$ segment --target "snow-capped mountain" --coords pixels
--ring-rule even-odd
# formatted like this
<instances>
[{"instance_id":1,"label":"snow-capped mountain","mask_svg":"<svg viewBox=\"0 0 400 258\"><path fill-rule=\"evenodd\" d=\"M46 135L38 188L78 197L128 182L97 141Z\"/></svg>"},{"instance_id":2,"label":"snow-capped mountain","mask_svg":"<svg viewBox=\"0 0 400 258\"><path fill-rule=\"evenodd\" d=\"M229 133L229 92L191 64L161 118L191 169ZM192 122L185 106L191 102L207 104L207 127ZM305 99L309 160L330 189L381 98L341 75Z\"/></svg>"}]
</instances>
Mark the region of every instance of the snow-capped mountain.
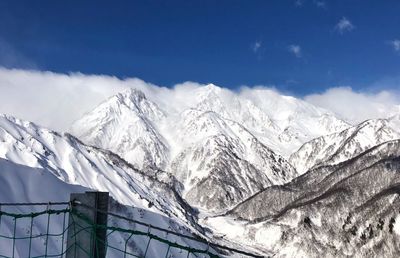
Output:
<instances>
[{"instance_id":1,"label":"snow-capped mountain","mask_svg":"<svg viewBox=\"0 0 400 258\"><path fill-rule=\"evenodd\" d=\"M156 127L157 122L161 121L166 115L159 109L155 103L148 101L142 92L133 89L121 94L117 94L98 106L94 111L88 114L74 124L71 130L77 137L88 144L112 151L139 168L153 167L164 168L168 162L169 154L168 147Z\"/></svg>"},{"instance_id":2,"label":"snow-capped mountain","mask_svg":"<svg viewBox=\"0 0 400 258\"><path fill-rule=\"evenodd\" d=\"M202 228L197 222L197 211L188 205L182 198L179 191L183 186L170 174L160 170L138 170L117 155L109 151L85 145L69 134L61 134L41 127L33 123L25 121L6 115L0 115L0 202L35 202L68 201L70 192L82 192L90 189L110 192L112 197L110 211L156 226L176 231L181 234L194 234L205 239L212 239L213 235ZM162 243L158 244L153 243L147 253L152 257L164 257L168 247ZM128 250L141 256L145 252L147 240L139 237ZM200 249L206 249L207 245L174 236L167 236L169 240ZM2 218L2 232L12 233L14 225L13 221ZM117 246L126 241L129 235L114 234L110 240ZM59 239L49 239L48 248L50 253L60 247ZM13 247L0 240L1 254L13 252ZM20 245L14 251L18 257L27 255L26 246ZM19 223L17 232L29 232L30 223ZM187 257L186 253L179 252L179 250L170 250L171 254L175 257ZM34 243L31 251L42 254L43 248ZM31 206L17 210L18 213L29 213L33 211ZM120 253L109 250L106 257L120 257ZM35 231L46 227L40 223L47 223L39 220L35 224ZM62 221L54 222L56 228L62 230ZM218 240L225 245L234 246L231 242ZM115 226L122 222L111 221ZM133 225L124 225L120 227L128 228ZM140 229L145 232L148 227ZM121 249L128 248L122 245Z\"/></svg>"},{"instance_id":3,"label":"snow-capped mountain","mask_svg":"<svg viewBox=\"0 0 400 258\"><path fill-rule=\"evenodd\" d=\"M270 185L286 183L295 177L297 173L285 159L291 153L303 143L315 137L347 128L348 124L336 118L332 113L295 98L278 95L272 91L260 90L259 96L265 98L252 101L249 96L238 94L211 84L204 87L192 89L190 100L185 100L185 104L174 105L174 98L169 102L152 100L137 90L129 90L112 97L74 123L71 129L72 133L87 144L115 152L139 169L148 167L163 169L176 176L184 186L183 195L192 205L212 211L219 211L232 206L260 190ZM176 96L177 103L182 101ZM204 196L204 191L208 191L208 195ZM213 186L212 192L208 186Z\"/></svg>"},{"instance_id":4,"label":"snow-capped mountain","mask_svg":"<svg viewBox=\"0 0 400 258\"><path fill-rule=\"evenodd\" d=\"M394 140L379 145L370 149L351 159L335 165L322 166L311 170L287 184L282 186L272 186L256 194L238 205L224 216L207 218L202 223L210 226L220 233L230 237L236 241L242 241L254 246L263 248L273 256L284 257L399 257L398 240L400 233L400 217L399 213L400 201L398 194L400 190L400 140Z\"/></svg>"},{"instance_id":5,"label":"snow-capped mountain","mask_svg":"<svg viewBox=\"0 0 400 258\"><path fill-rule=\"evenodd\" d=\"M62 135L56 132L37 126L33 123L21 120L10 116L0 115L0 158L29 167L43 169L54 175L65 183L78 185L93 189L110 192L113 197L121 203L141 208L146 208L153 211L182 218L188 213L189 206L183 201L177 191L181 188L180 184L171 174L158 170L148 170L144 172L136 169L117 155L111 152L84 145L76 138L68 134Z\"/></svg>"},{"instance_id":6,"label":"snow-capped mountain","mask_svg":"<svg viewBox=\"0 0 400 258\"><path fill-rule=\"evenodd\" d=\"M337 118L333 113L293 97L281 95L271 90L265 89L253 89L250 97L246 92L238 93L210 84L203 87L192 89L184 95L184 102L181 95L169 97L167 101L151 95L145 96L140 90L129 90L112 97L74 123L70 131L82 140L90 144L97 145L110 149L114 148L116 153L129 151L138 145L134 144L142 137L146 146L155 146L147 149L151 158L168 162L167 156L162 158L157 155L168 151L173 156L180 151L181 142L176 141L176 132L182 123L182 113L191 110L206 112L212 111L224 119L232 120L242 125L266 145L282 156L287 157L304 143L316 137L340 131L351 125ZM130 162L142 166L143 160L125 155L124 158ZM131 128L133 123L139 128ZM165 164L159 161L156 165ZM127 135L130 131L132 135Z\"/></svg>"},{"instance_id":7,"label":"snow-capped mountain","mask_svg":"<svg viewBox=\"0 0 400 258\"><path fill-rule=\"evenodd\" d=\"M368 149L384 142L396 139L400 139L400 120L398 115L387 119L380 119L368 120L357 125L349 128L340 132L316 138L311 141L306 143L296 152L290 156L290 163L294 165L299 173L303 173L315 166L336 164L354 157Z\"/></svg>"},{"instance_id":8,"label":"snow-capped mountain","mask_svg":"<svg viewBox=\"0 0 400 258\"><path fill-rule=\"evenodd\" d=\"M271 90L259 89L237 93L212 85L189 89L188 100L178 96L168 97L168 101L136 90L129 90L112 96L72 125L70 133L58 133L7 115L0 115L0 165L5 171L0 176L0 194L13 188L15 182L30 191L30 185L21 175L21 171L35 175L26 178L36 183L43 174L44 180L59 185L65 193L82 187L109 192L117 202L149 212L148 219L166 226L172 220L180 225L177 230L184 228L203 237L234 245L246 245L267 255L283 257L358 256L399 254L394 244L394 236L400 233L400 217L392 211L400 209L400 203L398 199L400 142L400 116L371 120L352 126L336 117L333 113L292 97L282 96ZM384 250L378 248L385 242ZM138 211L126 211L134 215Z\"/></svg>"},{"instance_id":9,"label":"snow-capped mountain","mask_svg":"<svg viewBox=\"0 0 400 258\"><path fill-rule=\"evenodd\" d=\"M348 127L349 124L337 118L333 113L296 98L289 96L281 95L272 90L260 88L261 89L254 89L249 93L245 91L238 93L210 84L209 85L195 89L191 92L189 104L185 106L185 109L195 109L205 112L212 111L218 114L225 119L232 120L242 125L258 138L264 144L283 156L288 158L291 153L305 142L322 135L340 131Z\"/></svg>"},{"instance_id":10,"label":"snow-capped mountain","mask_svg":"<svg viewBox=\"0 0 400 258\"><path fill-rule=\"evenodd\" d=\"M320 136L340 131L350 126L348 123L340 119L330 111L320 108L300 99L290 96L282 95L272 90L263 88L256 88L249 91L245 91L241 93L240 97L250 101L269 117L279 129L274 133L266 132L260 135L256 134L265 144L284 156L288 158L292 152L300 147L303 143ZM261 128L250 127L249 130L257 132L263 129ZM254 119L258 121L258 117L254 116Z\"/></svg>"}]
</instances>

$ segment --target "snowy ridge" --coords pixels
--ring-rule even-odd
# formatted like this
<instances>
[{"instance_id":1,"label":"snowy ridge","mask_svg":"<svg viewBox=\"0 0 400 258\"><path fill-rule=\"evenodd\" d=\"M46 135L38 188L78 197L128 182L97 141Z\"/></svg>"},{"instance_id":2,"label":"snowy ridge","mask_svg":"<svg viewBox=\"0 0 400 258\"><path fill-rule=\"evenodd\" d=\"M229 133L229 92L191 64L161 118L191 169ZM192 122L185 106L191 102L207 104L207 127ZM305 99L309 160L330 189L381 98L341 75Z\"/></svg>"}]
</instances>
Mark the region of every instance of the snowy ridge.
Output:
<instances>
[{"instance_id":1,"label":"snowy ridge","mask_svg":"<svg viewBox=\"0 0 400 258\"><path fill-rule=\"evenodd\" d=\"M262 248L267 252L278 257L342 257L397 257L400 253L397 247L397 239L400 233L399 220L400 199L398 195L400 188L400 176L398 172L400 168L400 140L393 140L379 145L362 153L350 160L334 165L323 166L312 170L283 186L272 186L260 192L237 206L225 216L205 218L202 223L211 227L215 230L230 237L234 241L243 241L251 246Z\"/></svg>"},{"instance_id":2,"label":"snowy ridge","mask_svg":"<svg viewBox=\"0 0 400 258\"><path fill-rule=\"evenodd\" d=\"M349 127L348 123L340 119L330 111L317 107L309 103L291 96L284 96L272 90L263 88L255 88L250 91L244 92L240 95L244 98L251 101L270 118L279 129L278 131L272 134L256 134L258 138L273 149L285 157L289 157L293 150L298 149L303 143L319 136L325 135L330 133L337 132ZM254 131L253 127L248 130Z\"/></svg>"},{"instance_id":3,"label":"snowy ridge","mask_svg":"<svg viewBox=\"0 0 400 258\"><path fill-rule=\"evenodd\" d=\"M368 120L360 124L337 133L332 134L314 139L311 141L306 143L296 152L291 155L289 160L296 168L299 173L304 173L309 169L316 166L321 165L335 164L352 158L366 150L381 143L391 140L400 139L399 117L395 116L387 119L382 119Z\"/></svg>"},{"instance_id":4,"label":"snowy ridge","mask_svg":"<svg viewBox=\"0 0 400 258\"><path fill-rule=\"evenodd\" d=\"M181 114L193 110L204 112L212 111L222 118L234 121L242 125L266 145L282 156L287 157L305 142L322 135L340 131L350 126L349 124L339 119L331 112L314 106L302 100L287 96L280 95L270 90L262 89L256 91L256 97L246 97L246 93L238 94L211 84L203 87L194 89L187 94L192 97L183 101L177 96L170 98L168 103L152 96L146 96L138 90L128 90L109 99L79 120L71 127L71 132L86 143L109 149L121 145L126 151L133 146L137 139L143 137L156 146L161 151L154 153L150 153L150 157L157 157L156 153L164 152L169 153L173 156L180 151L181 142L177 141L175 131L179 130L184 121ZM139 120L145 120L152 123L144 123L135 135L127 135L127 130ZM141 164L137 161L124 157L128 162Z\"/></svg>"},{"instance_id":5,"label":"snowy ridge","mask_svg":"<svg viewBox=\"0 0 400 258\"><path fill-rule=\"evenodd\" d=\"M189 207L180 197L176 189L180 189L179 184L174 177L167 173L157 170L145 173L138 170L115 154L83 144L73 136L67 134L63 135L38 126L30 122L23 121L10 116L0 115L0 158L8 160L15 163L33 168L45 169L64 182L102 191L109 191L114 198L121 203L151 210L151 211L191 221L190 216L185 216L191 212Z\"/></svg>"},{"instance_id":6,"label":"snowy ridge","mask_svg":"<svg viewBox=\"0 0 400 258\"><path fill-rule=\"evenodd\" d=\"M194 99L190 107L204 112L208 111L212 111L218 114L223 118L235 121L243 126L251 132L263 143L285 157L289 156L291 153L303 143L316 137L345 129L350 125L339 119L332 113L326 110L319 108L299 99L293 97L281 95L271 90L265 89L254 89L249 93L244 92L239 94L217 86L211 84L197 89L193 93ZM251 98L248 94L253 94Z\"/></svg>"},{"instance_id":7,"label":"snowy ridge","mask_svg":"<svg viewBox=\"0 0 400 258\"><path fill-rule=\"evenodd\" d=\"M296 176L295 170L280 155L276 154L264 145L245 128L236 122L222 118L213 111L203 112L192 109L189 113L193 119L185 119L182 135L182 143L186 138L194 142L179 154L177 158L172 162L171 171L177 175L177 179L185 185L184 197L192 204L210 210L220 210L230 206L250 196L254 193L272 184L281 184L290 180Z\"/></svg>"}]
</instances>

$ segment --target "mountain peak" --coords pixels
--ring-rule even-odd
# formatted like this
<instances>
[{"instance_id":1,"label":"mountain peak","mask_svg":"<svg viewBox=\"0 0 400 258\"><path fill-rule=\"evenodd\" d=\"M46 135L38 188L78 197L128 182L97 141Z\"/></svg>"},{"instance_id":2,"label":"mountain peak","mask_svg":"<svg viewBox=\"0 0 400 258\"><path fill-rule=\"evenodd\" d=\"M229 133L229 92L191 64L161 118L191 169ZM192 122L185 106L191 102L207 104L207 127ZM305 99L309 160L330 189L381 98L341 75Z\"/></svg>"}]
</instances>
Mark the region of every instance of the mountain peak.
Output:
<instances>
[{"instance_id":1,"label":"mountain peak","mask_svg":"<svg viewBox=\"0 0 400 258\"><path fill-rule=\"evenodd\" d=\"M117 99L122 101L126 103L127 102L139 103L140 102L147 99L144 93L137 89L131 88L119 93L116 95Z\"/></svg>"},{"instance_id":2,"label":"mountain peak","mask_svg":"<svg viewBox=\"0 0 400 258\"><path fill-rule=\"evenodd\" d=\"M223 89L221 87L217 86L214 84L211 83L199 88L199 96L204 99L210 97L210 95L216 97L221 93Z\"/></svg>"},{"instance_id":3,"label":"mountain peak","mask_svg":"<svg viewBox=\"0 0 400 258\"><path fill-rule=\"evenodd\" d=\"M114 96L74 123L70 132L87 144L110 150L119 155L132 164L140 168L156 165L158 167L163 167L167 159L168 151L167 147L157 129L156 123L164 119L166 115L156 104L146 98L145 94L141 91L136 89L129 89Z\"/></svg>"},{"instance_id":4,"label":"mountain peak","mask_svg":"<svg viewBox=\"0 0 400 258\"><path fill-rule=\"evenodd\" d=\"M210 83L204 86L204 88L208 90L212 90L217 91L221 90L221 87L218 86L212 83Z\"/></svg>"}]
</instances>

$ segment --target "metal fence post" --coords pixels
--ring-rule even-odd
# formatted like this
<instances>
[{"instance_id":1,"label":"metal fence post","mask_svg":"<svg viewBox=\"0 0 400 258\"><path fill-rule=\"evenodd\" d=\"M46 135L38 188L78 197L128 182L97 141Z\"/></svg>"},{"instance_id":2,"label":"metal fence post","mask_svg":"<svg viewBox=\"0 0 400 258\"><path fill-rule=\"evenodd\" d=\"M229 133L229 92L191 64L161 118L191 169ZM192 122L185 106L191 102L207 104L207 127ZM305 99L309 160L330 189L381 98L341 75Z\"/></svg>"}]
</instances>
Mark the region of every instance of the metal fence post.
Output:
<instances>
[{"instance_id":1,"label":"metal fence post","mask_svg":"<svg viewBox=\"0 0 400 258\"><path fill-rule=\"evenodd\" d=\"M72 211L69 216L69 225L67 236L67 247L66 258L76 258L80 257L99 258L106 258L106 237L107 213L99 212L99 210L106 212L108 211L109 192L86 192L84 193L71 193L70 198L72 205Z\"/></svg>"}]
</instances>

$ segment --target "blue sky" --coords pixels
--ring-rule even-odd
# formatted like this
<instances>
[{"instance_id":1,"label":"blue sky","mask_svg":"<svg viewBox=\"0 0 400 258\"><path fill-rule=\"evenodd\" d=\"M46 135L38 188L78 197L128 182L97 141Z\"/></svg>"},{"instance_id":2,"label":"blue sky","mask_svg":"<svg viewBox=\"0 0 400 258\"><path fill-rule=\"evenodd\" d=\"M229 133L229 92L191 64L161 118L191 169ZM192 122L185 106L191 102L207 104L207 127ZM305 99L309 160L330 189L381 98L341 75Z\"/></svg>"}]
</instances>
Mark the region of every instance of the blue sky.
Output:
<instances>
[{"instance_id":1,"label":"blue sky","mask_svg":"<svg viewBox=\"0 0 400 258\"><path fill-rule=\"evenodd\" d=\"M396 88L400 80L400 1L331 0L191 1L62 1L6 1L0 1L0 67L45 70L59 73L80 72L86 74L107 74L121 78L136 77L158 85L169 86L186 81L215 84L233 89L243 85L273 85L282 91L302 96L310 93L321 92L331 87L350 86L355 90L380 90L384 88Z\"/></svg>"}]
</instances>

